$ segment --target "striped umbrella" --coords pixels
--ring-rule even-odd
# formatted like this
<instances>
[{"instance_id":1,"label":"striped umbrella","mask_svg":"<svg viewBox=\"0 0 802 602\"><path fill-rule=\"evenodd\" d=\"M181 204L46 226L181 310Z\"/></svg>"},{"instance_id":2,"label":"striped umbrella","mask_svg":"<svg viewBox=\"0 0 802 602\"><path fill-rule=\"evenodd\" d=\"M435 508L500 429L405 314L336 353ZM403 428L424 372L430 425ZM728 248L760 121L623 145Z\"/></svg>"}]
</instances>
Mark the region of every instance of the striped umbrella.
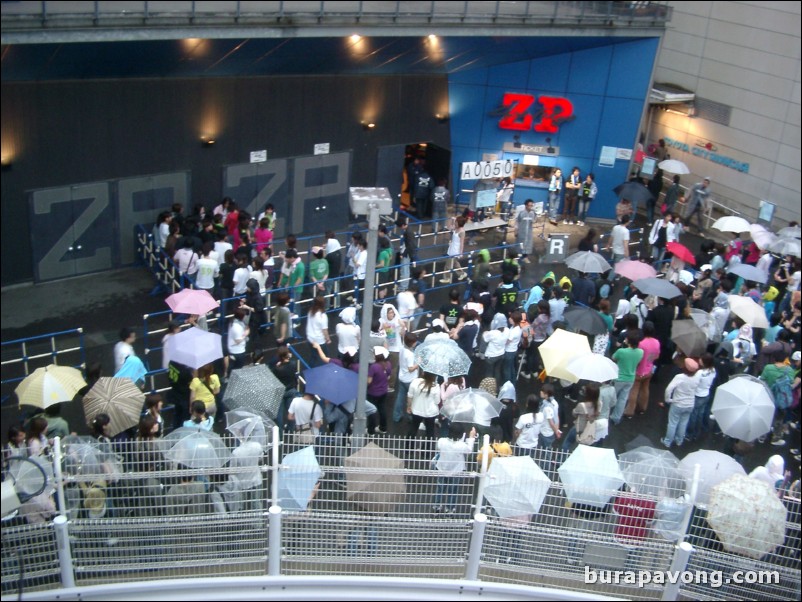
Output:
<instances>
[{"instance_id":1,"label":"striped umbrella","mask_svg":"<svg viewBox=\"0 0 802 602\"><path fill-rule=\"evenodd\" d=\"M19 405L28 405L43 409L56 404L71 401L79 390L87 385L80 371L74 368L52 364L48 366L39 368L20 382L15 391L19 400Z\"/></svg>"},{"instance_id":2,"label":"striped umbrella","mask_svg":"<svg viewBox=\"0 0 802 602\"><path fill-rule=\"evenodd\" d=\"M100 377L85 396L83 402L85 416L88 423L92 421L96 415L103 413L108 414L111 419L109 430L109 436L114 436L128 429L138 425L144 405L145 395L133 382L130 378L108 377Z\"/></svg>"}]
</instances>

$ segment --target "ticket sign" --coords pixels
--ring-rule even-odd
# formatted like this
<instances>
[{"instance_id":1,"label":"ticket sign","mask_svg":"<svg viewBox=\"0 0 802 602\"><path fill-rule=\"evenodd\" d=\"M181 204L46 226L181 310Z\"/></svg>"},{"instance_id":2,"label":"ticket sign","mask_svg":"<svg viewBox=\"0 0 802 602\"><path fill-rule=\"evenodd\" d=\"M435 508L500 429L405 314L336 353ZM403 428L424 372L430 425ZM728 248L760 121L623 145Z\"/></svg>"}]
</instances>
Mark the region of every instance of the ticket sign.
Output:
<instances>
[{"instance_id":1,"label":"ticket sign","mask_svg":"<svg viewBox=\"0 0 802 602\"><path fill-rule=\"evenodd\" d=\"M547 240L546 255L544 261L548 263L562 262L568 254L569 246L569 234L551 234Z\"/></svg>"},{"instance_id":2,"label":"ticket sign","mask_svg":"<svg viewBox=\"0 0 802 602\"><path fill-rule=\"evenodd\" d=\"M461 164L461 172L460 179L465 180L488 179L495 178L512 177L514 170L514 162L511 160L499 160L495 161L465 162Z\"/></svg>"}]
</instances>

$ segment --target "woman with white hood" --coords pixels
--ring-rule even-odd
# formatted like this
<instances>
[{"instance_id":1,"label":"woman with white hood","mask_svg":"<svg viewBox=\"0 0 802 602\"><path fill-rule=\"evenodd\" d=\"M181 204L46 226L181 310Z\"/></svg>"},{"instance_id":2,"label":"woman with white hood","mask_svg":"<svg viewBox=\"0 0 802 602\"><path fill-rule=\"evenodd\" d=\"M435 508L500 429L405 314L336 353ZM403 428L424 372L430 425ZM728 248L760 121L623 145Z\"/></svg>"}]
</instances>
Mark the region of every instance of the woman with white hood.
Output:
<instances>
[{"instance_id":1,"label":"woman with white hood","mask_svg":"<svg viewBox=\"0 0 802 602\"><path fill-rule=\"evenodd\" d=\"M631 311L631 306L629 301L623 298L619 300L614 319L614 330L616 333L621 331L624 326L624 319Z\"/></svg>"},{"instance_id":2,"label":"woman with white hood","mask_svg":"<svg viewBox=\"0 0 802 602\"><path fill-rule=\"evenodd\" d=\"M768 460L765 466L759 466L750 473L749 477L766 483L772 487L779 495L784 488L786 481L790 476L790 471L784 471L784 459L779 455L773 455Z\"/></svg>"},{"instance_id":3,"label":"woman with white hood","mask_svg":"<svg viewBox=\"0 0 802 602\"><path fill-rule=\"evenodd\" d=\"M389 358L392 365L392 374L389 380L389 392L394 391L396 382L399 362L399 354L403 346L403 339L405 332L405 328L396 308L391 304L387 303L382 306L380 317L380 324L386 336L387 347L390 354Z\"/></svg>"},{"instance_id":4,"label":"woman with white hood","mask_svg":"<svg viewBox=\"0 0 802 602\"><path fill-rule=\"evenodd\" d=\"M345 353L345 349L351 347L359 348L360 344L360 328L355 324L356 318L356 307L349 306L342 310L339 315L340 321L337 325L335 330L338 341L338 351L341 356Z\"/></svg>"}]
</instances>

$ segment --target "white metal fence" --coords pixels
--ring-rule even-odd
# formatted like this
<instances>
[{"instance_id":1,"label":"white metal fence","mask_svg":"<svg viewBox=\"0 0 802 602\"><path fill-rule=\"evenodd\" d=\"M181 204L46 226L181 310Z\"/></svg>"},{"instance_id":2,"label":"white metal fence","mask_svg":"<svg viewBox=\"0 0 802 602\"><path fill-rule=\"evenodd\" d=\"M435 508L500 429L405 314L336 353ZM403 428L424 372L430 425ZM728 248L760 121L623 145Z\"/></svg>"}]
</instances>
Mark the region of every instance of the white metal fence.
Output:
<instances>
[{"instance_id":1,"label":"white metal fence","mask_svg":"<svg viewBox=\"0 0 802 602\"><path fill-rule=\"evenodd\" d=\"M278 446L248 454L232 439L224 442L236 459L218 467L190 468L167 457L163 441L121 443L102 474L70 461L70 447L55 446L54 462L61 460L54 497L63 500L60 512L70 518L27 524L19 519L3 524L2 595L63 587L171 579L270 575L371 576L480 580L641 599L659 599L677 595L664 584L586 583L586 570L668 571L677 557L677 546L651 529L649 520L634 526L613 509L621 499L648 507L656 500L630 492L610 491L610 502L600 508L569 503L558 469L569 455L557 449L537 449L532 458L548 478L540 509L516 518L500 518L495 501L480 494L493 484L492 472L484 471L475 451L468 455L465 471L446 478L432 464L437 441L423 438L320 436L300 464L296 453L306 449L306 442L290 432ZM799 501L787 499L786 542L757 560L724 551L704 517L704 508L695 508L684 538L694 546L688 570L722 571L722 584L682 584L681 595L698 599L792 599L800 589ZM734 583L735 571L769 571L770 584ZM438 486L452 484L453 513L438 512ZM529 497L525 485L514 496ZM59 549L58 532L66 535ZM666 493L671 497L681 496L679 490Z\"/></svg>"}]
</instances>

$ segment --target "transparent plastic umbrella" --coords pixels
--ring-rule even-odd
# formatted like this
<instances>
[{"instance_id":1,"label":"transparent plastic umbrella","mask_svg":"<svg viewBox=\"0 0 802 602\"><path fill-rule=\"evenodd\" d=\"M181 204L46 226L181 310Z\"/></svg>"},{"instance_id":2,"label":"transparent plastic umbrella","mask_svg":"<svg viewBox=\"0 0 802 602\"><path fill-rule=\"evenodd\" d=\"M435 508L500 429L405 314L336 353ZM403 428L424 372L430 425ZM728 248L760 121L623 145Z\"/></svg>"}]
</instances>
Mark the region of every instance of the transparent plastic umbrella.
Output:
<instances>
[{"instance_id":1,"label":"transparent plastic umbrella","mask_svg":"<svg viewBox=\"0 0 802 602\"><path fill-rule=\"evenodd\" d=\"M690 309L691 318L696 324L705 334L709 342L720 342L722 334L718 322L711 314L699 309Z\"/></svg>"},{"instance_id":2,"label":"transparent plastic umbrella","mask_svg":"<svg viewBox=\"0 0 802 602\"><path fill-rule=\"evenodd\" d=\"M559 476L564 486L566 498L574 504L583 504L603 508L624 482L624 478L617 461L614 450L589 446L580 444L564 463L558 469Z\"/></svg>"},{"instance_id":3,"label":"transparent plastic umbrella","mask_svg":"<svg viewBox=\"0 0 802 602\"><path fill-rule=\"evenodd\" d=\"M454 376L468 375L471 365L471 361L467 354L451 339L443 339L421 344L416 347L414 353L415 361L422 371L431 373L447 379Z\"/></svg>"},{"instance_id":4,"label":"transparent plastic umbrella","mask_svg":"<svg viewBox=\"0 0 802 602\"><path fill-rule=\"evenodd\" d=\"M520 456L518 457L496 457L491 464L488 473L487 485L484 491L485 496L501 518L508 518L538 513L540 509L551 484L551 480L543 472L530 456Z\"/></svg>"},{"instance_id":5,"label":"transparent plastic umbrella","mask_svg":"<svg viewBox=\"0 0 802 602\"><path fill-rule=\"evenodd\" d=\"M101 478L112 482L117 480L123 471L122 460L113 450L110 444L99 441L91 437L70 435L62 439L61 443L64 472L69 475Z\"/></svg>"},{"instance_id":6,"label":"transparent plastic umbrella","mask_svg":"<svg viewBox=\"0 0 802 602\"><path fill-rule=\"evenodd\" d=\"M666 172L680 175L689 174L691 173L687 165L683 162L679 160L673 159L667 159L658 163L658 167Z\"/></svg>"},{"instance_id":7,"label":"transparent plastic umbrella","mask_svg":"<svg viewBox=\"0 0 802 602\"><path fill-rule=\"evenodd\" d=\"M635 491L640 494L647 495L660 499L667 497L676 498L685 493L686 487L685 478L679 467L679 460L669 451L644 446L622 453L618 459L622 473L627 484Z\"/></svg>"},{"instance_id":8,"label":"transparent plastic umbrella","mask_svg":"<svg viewBox=\"0 0 802 602\"><path fill-rule=\"evenodd\" d=\"M226 464L231 457L231 453L224 443L220 436L213 432L191 427L182 427L170 433L164 437L166 448L163 453L166 459L189 468L198 469L213 469L220 468Z\"/></svg>"},{"instance_id":9,"label":"transparent plastic umbrella","mask_svg":"<svg viewBox=\"0 0 802 602\"><path fill-rule=\"evenodd\" d=\"M768 248L770 244L776 241L778 237L763 226L759 224L752 224L750 227L750 233L753 240L760 249L764 249Z\"/></svg>"},{"instance_id":10,"label":"transparent plastic umbrella","mask_svg":"<svg viewBox=\"0 0 802 602\"><path fill-rule=\"evenodd\" d=\"M800 239L780 238L772 243L767 247L770 251L779 255L791 255L800 258L801 252Z\"/></svg>"},{"instance_id":11,"label":"transparent plastic umbrella","mask_svg":"<svg viewBox=\"0 0 802 602\"><path fill-rule=\"evenodd\" d=\"M7 459L7 475L13 483L17 495L22 503L41 494L51 495L55 489L53 466L45 457L28 457L16 456Z\"/></svg>"},{"instance_id":12,"label":"transparent plastic umbrella","mask_svg":"<svg viewBox=\"0 0 802 602\"><path fill-rule=\"evenodd\" d=\"M263 413L258 411L247 408L239 408L226 412L226 429L230 432L242 443L249 441L256 442L263 446L267 446L271 442L272 432L272 428L276 424Z\"/></svg>"},{"instance_id":13,"label":"transparent plastic umbrella","mask_svg":"<svg viewBox=\"0 0 802 602\"><path fill-rule=\"evenodd\" d=\"M763 308L750 298L732 294L728 298L730 310L748 324L754 328L768 328L769 324Z\"/></svg>"},{"instance_id":14,"label":"transparent plastic umbrella","mask_svg":"<svg viewBox=\"0 0 802 602\"><path fill-rule=\"evenodd\" d=\"M467 388L454 394L443 401L441 413L453 422L477 424L483 426L489 426L492 418L499 416L503 405L496 397L480 389Z\"/></svg>"}]
</instances>

